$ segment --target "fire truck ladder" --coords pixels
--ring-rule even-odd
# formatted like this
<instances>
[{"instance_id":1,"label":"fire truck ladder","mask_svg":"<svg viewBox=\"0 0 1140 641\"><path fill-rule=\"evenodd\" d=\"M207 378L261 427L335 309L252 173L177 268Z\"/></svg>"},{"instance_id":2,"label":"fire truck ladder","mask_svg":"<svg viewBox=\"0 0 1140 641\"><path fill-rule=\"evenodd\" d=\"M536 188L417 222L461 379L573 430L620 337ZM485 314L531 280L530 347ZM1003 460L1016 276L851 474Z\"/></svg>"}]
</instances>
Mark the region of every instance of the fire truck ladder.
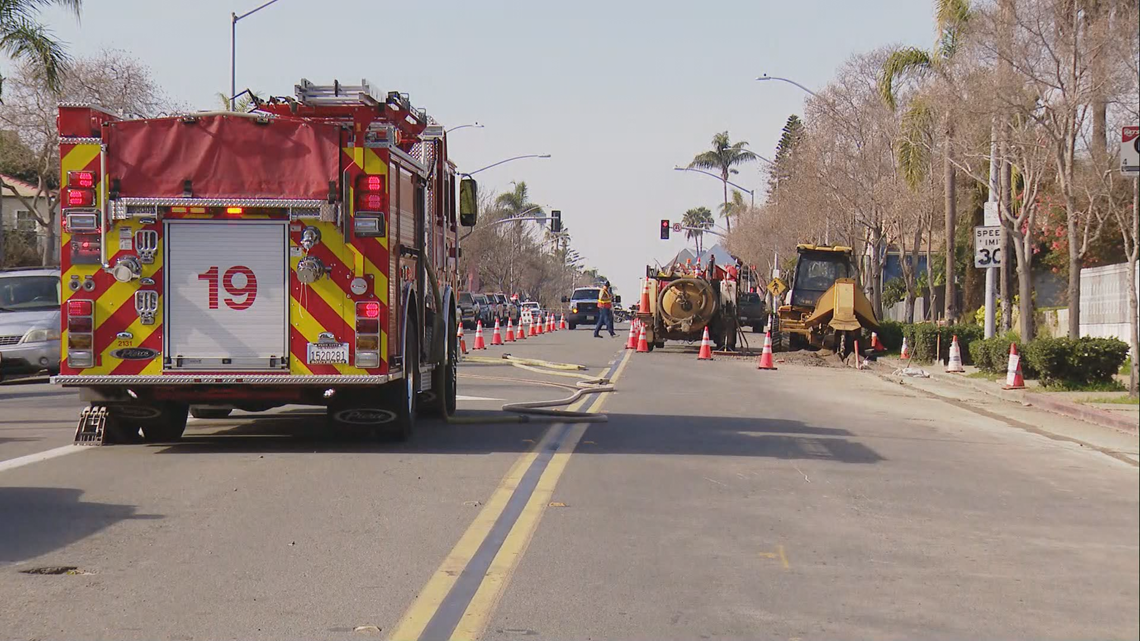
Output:
<instances>
[{"instance_id":1,"label":"fire truck ladder","mask_svg":"<svg viewBox=\"0 0 1140 641\"><path fill-rule=\"evenodd\" d=\"M368 80L362 79L360 85L345 85L335 80L332 85L319 85L302 78L295 88L295 95L299 103L311 106L355 106L359 105L378 106L382 104L390 104L412 114L424 124L428 123L429 118L425 110L413 107L407 94L396 92L390 92L383 98L377 96Z\"/></svg>"},{"instance_id":2,"label":"fire truck ladder","mask_svg":"<svg viewBox=\"0 0 1140 641\"><path fill-rule=\"evenodd\" d=\"M91 445L98 446L105 444L106 432L106 425L108 418L108 407L101 405L92 405L82 410L73 442L77 445Z\"/></svg>"}]
</instances>

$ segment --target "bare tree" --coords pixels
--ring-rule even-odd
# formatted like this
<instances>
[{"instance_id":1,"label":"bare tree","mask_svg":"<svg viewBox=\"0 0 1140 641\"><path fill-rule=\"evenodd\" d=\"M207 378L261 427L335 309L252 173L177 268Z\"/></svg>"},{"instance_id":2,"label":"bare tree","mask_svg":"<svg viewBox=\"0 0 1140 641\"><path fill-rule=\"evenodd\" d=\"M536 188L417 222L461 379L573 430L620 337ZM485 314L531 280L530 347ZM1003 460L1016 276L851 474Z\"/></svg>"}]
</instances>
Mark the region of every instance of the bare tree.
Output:
<instances>
[{"instance_id":1,"label":"bare tree","mask_svg":"<svg viewBox=\"0 0 1140 641\"><path fill-rule=\"evenodd\" d=\"M39 67L27 64L18 67L15 75L7 79L5 103L0 108L0 127L12 130L32 152L31 166L34 171L36 191L32 197L18 195L12 186L0 184L0 189L18 197L44 231L43 265L54 264L57 241L55 236L60 181L58 148L57 109L59 101L95 104L114 112L135 116L153 116L172 104L162 93L147 67L124 52L116 50L106 50L92 57L76 59L62 76L59 93L53 91L48 78Z\"/></svg>"}]
</instances>

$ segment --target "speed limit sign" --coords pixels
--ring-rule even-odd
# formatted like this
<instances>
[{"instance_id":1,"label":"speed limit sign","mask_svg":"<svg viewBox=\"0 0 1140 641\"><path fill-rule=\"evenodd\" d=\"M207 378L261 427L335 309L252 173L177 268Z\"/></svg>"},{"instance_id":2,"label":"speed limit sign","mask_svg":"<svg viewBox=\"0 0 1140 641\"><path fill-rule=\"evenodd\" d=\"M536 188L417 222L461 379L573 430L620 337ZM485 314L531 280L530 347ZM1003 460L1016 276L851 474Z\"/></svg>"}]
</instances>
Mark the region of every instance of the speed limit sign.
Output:
<instances>
[{"instance_id":1,"label":"speed limit sign","mask_svg":"<svg viewBox=\"0 0 1140 641\"><path fill-rule=\"evenodd\" d=\"M975 249L974 258L975 268L983 268L1000 267L1002 258L1001 253L1001 226L976 226L974 230Z\"/></svg>"}]
</instances>

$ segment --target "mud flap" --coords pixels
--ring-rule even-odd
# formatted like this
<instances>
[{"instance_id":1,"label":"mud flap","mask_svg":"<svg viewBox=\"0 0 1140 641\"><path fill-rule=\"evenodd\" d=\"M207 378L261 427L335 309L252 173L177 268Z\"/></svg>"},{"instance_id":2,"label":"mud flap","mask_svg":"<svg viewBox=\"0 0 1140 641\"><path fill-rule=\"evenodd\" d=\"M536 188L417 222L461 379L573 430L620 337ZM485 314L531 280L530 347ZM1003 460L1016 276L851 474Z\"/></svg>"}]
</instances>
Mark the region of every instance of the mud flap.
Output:
<instances>
[{"instance_id":1,"label":"mud flap","mask_svg":"<svg viewBox=\"0 0 1140 641\"><path fill-rule=\"evenodd\" d=\"M108 408L103 405L91 405L82 410L73 442L78 445L85 445L100 446L106 443L106 428L108 417Z\"/></svg>"}]
</instances>

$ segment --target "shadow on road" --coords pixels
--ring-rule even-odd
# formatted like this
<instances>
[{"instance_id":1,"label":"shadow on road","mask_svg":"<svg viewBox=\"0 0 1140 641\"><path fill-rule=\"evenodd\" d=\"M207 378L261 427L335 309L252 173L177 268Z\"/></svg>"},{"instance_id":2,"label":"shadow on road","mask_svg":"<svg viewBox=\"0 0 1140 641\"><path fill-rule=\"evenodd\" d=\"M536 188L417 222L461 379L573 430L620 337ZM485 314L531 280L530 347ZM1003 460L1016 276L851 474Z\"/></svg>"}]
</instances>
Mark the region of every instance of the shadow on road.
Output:
<instances>
[{"instance_id":1,"label":"shadow on road","mask_svg":"<svg viewBox=\"0 0 1140 641\"><path fill-rule=\"evenodd\" d=\"M11 400L38 398L56 398L60 399L71 398L77 399L77 393L73 390L59 388L25 391L9 392L8 389L0 388L0 403ZM14 386L12 389L19 389Z\"/></svg>"},{"instance_id":2,"label":"shadow on road","mask_svg":"<svg viewBox=\"0 0 1140 641\"><path fill-rule=\"evenodd\" d=\"M68 488L27 487L0 487L0 563L18 562L48 554L92 535L117 522L128 519L158 519L162 516L137 514L135 506L84 502L79 500L83 490Z\"/></svg>"},{"instance_id":3,"label":"shadow on road","mask_svg":"<svg viewBox=\"0 0 1140 641\"><path fill-rule=\"evenodd\" d=\"M499 452L525 452L541 439L549 423L489 423L504 416L500 411L461 411L462 420L487 420L489 424L448 424L438 420L421 421L412 440L402 443L373 441L362 434L330 433L321 414L272 415L244 418L239 424L232 421L194 422L194 428L179 444L156 446L164 454L250 453L286 452L343 453L377 452L447 454L485 454ZM874 464L884 459L874 450L852 438L852 433L844 429L814 426L795 421L760 418L671 416L611 413L609 423L591 425L582 440L591 442L576 449L578 454L621 454L765 457L788 459L819 459L858 464ZM211 423L218 427L207 433Z\"/></svg>"}]
</instances>

